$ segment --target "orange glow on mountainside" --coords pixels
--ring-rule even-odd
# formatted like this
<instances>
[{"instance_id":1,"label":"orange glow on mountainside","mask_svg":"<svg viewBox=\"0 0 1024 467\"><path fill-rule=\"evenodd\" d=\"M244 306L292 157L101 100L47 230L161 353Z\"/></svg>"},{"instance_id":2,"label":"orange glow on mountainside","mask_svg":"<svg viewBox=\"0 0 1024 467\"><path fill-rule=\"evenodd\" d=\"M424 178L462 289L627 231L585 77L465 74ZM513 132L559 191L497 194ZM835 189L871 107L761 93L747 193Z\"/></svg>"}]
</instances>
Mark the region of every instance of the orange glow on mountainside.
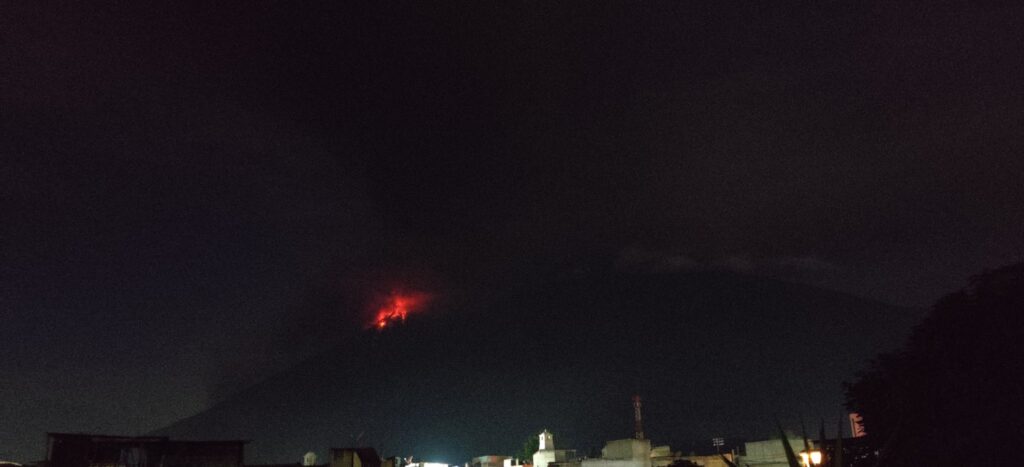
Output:
<instances>
[{"instance_id":1,"label":"orange glow on mountainside","mask_svg":"<svg viewBox=\"0 0 1024 467\"><path fill-rule=\"evenodd\" d=\"M404 322L409 314L423 311L426 304L430 301L431 295L420 292L404 293L392 292L389 296L384 299L384 303L377 309L371 326L377 329L381 330L395 323Z\"/></svg>"}]
</instances>

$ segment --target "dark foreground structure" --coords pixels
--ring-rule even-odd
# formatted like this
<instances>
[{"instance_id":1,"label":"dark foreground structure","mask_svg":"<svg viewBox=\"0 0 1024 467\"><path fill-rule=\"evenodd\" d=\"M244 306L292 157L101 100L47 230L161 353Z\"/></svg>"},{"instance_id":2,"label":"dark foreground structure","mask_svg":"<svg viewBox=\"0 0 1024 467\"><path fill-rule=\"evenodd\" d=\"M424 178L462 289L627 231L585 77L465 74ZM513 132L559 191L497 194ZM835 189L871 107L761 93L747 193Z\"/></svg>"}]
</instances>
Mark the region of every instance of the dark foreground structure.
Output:
<instances>
[{"instance_id":1,"label":"dark foreground structure","mask_svg":"<svg viewBox=\"0 0 1024 467\"><path fill-rule=\"evenodd\" d=\"M879 464L887 467L1024 465L1024 453L1017 449L981 448L1019 445L1024 436L1024 413L1021 409L1021 395L1024 390L1024 287L1024 262L985 272L974 277L965 289L947 295L936 303L920 325L916 326L901 349L878 355L856 381L847 385L848 407L862 416L868 444L879 453Z\"/></svg>"},{"instance_id":2,"label":"dark foreground structure","mask_svg":"<svg viewBox=\"0 0 1024 467\"><path fill-rule=\"evenodd\" d=\"M133 437L84 434L48 433L47 458L39 467L143 467L150 466L173 467L242 467L244 447L247 441L236 440L226 441L177 441L164 437Z\"/></svg>"}]
</instances>

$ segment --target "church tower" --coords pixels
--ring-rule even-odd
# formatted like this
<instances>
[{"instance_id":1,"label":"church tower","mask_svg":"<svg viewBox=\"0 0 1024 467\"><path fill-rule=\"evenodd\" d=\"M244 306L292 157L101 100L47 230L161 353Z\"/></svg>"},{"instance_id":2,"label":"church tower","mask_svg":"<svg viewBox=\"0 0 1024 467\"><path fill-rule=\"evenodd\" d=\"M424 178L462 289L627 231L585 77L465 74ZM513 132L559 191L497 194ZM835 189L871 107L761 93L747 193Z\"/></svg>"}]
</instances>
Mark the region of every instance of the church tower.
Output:
<instances>
[{"instance_id":1,"label":"church tower","mask_svg":"<svg viewBox=\"0 0 1024 467\"><path fill-rule=\"evenodd\" d=\"M539 436L539 442L538 449L543 451L544 450L554 450L553 436L546 428Z\"/></svg>"}]
</instances>

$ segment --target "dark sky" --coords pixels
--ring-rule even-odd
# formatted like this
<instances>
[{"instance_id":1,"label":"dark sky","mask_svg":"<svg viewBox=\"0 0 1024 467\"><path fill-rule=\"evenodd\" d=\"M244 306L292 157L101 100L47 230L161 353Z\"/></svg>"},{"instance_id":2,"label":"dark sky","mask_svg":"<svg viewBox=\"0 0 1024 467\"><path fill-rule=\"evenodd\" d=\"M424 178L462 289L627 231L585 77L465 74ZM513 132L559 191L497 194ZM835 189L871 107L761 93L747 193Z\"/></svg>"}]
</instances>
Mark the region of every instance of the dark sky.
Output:
<instances>
[{"instance_id":1,"label":"dark sky","mask_svg":"<svg viewBox=\"0 0 1024 467\"><path fill-rule=\"evenodd\" d=\"M320 339L334 326L357 323L360 304L375 291L400 286L430 288L441 294L592 269L727 269L816 285L905 306L920 307L964 283L965 277L1024 257L1024 101L1020 33L1024 10L1010 2L830 2L732 5L717 1L664 3L476 2L385 6L331 2L265 2L243 8L199 2L13 3L0 7L0 198L0 420L0 448L45 430L145 431L199 411L226 370L244 381L316 349L315 343L284 356L264 351L300 330ZM347 307L325 307L341 296Z\"/></svg>"}]
</instances>

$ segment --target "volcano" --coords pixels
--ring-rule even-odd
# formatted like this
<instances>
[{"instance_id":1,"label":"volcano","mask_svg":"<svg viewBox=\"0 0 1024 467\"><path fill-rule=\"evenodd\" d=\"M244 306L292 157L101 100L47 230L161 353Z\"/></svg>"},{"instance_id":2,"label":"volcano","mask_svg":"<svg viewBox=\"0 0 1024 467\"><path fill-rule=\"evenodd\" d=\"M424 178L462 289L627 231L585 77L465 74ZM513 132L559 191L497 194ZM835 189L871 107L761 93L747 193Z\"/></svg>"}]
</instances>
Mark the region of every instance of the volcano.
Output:
<instances>
[{"instance_id":1,"label":"volcano","mask_svg":"<svg viewBox=\"0 0 1024 467\"><path fill-rule=\"evenodd\" d=\"M539 285L509 287L484 299L450 303L385 330L354 330L328 351L238 393L203 412L153 433L187 439L249 439L248 463L297 462L307 450L324 455L330 447L372 445L384 454L460 464L475 455L515 453L527 438L547 428L557 435L557 446L588 454L608 440L632 436L632 394L643 395L645 432L656 443L687 451L697 439L771 436L776 418L794 425L800 416L815 426L820 417L833 420L842 413L842 380L848 380L873 354L896 347L924 311L896 307L810 286L726 272L583 274Z\"/></svg>"}]
</instances>

